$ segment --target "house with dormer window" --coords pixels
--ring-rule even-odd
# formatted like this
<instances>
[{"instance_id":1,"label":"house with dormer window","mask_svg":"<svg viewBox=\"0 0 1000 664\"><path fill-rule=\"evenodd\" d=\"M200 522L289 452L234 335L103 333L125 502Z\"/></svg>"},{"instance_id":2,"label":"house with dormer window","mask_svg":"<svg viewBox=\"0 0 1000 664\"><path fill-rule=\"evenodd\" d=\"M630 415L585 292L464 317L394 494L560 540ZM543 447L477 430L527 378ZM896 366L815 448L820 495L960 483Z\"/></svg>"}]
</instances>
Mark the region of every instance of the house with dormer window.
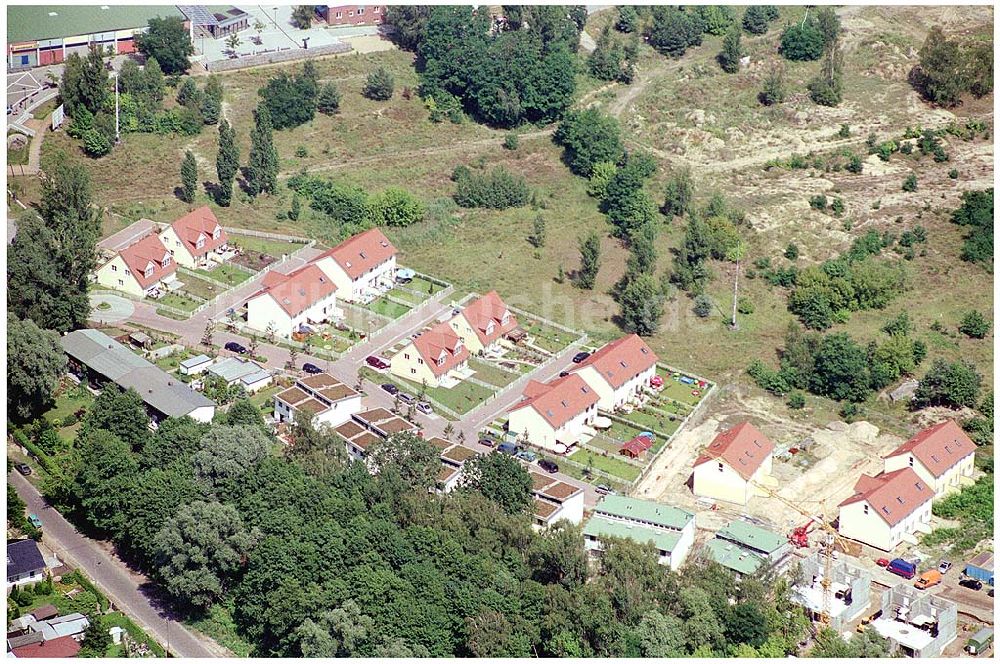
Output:
<instances>
[{"instance_id":1,"label":"house with dormer window","mask_svg":"<svg viewBox=\"0 0 1000 664\"><path fill-rule=\"evenodd\" d=\"M959 490L963 484L972 483L976 445L954 420L948 420L923 430L905 443L884 457L884 471L887 473L904 468L912 468L933 490L937 498L950 492Z\"/></svg>"},{"instance_id":2,"label":"house with dormer window","mask_svg":"<svg viewBox=\"0 0 1000 664\"><path fill-rule=\"evenodd\" d=\"M353 302L367 302L391 288L395 282L397 250L379 229L374 228L354 236L322 254L311 262L317 266L333 281L342 300Z\"/></svg>"},{"instance_id":3,"label":"house with dormer window","mask_svg":"<svg viewBox=\"0 0 1000 664\"><path fill-rule=\"evenodd\" d=\"M703 450L694 463L693 481L692 488L694 495L747 506L752 496L764 494L759 486L767 484L772 468L774 443L750 422L745 422L721 433Z\"/></svg>"},{"instance_id":4,"label":"house with dormer window","mask_svg":"<svg viewBox=\"0 0 1000 664\"><path fill-rule=\"evenodd\" d=\"M322 324L343 317L343 312L336 305L337 289L331 279L312 263L286 275L273 271L267 273L262 281L263 288L247 300L247 327L263 333L272 331L277 335L286 338L312 324Z\"/></svg>"},{"instance_id":5,"label":"house with dormer window","mask_svg":"<svg viewBox=\"0 0 1000 664\"><path fill-rule=\"evenodd\" d=\"M145 297L165 288L165 284L175 280L176 262L156 234L150 234L116 253L113 258L96 270L96 280L100 285L138 297Z\"/></svg>"},{"instance_id":6,"label":"house with dormer window","mask_svg":"<svg viewBox=\"0 0 1000 664\"><path fill-rule=\"evenodd\" d=\"M516 328L518 324L516 318L495 290L491 291L463 308L461 312L449 321L452 328L461 338L473 354L495 350L501 338Z\"/></svg>"},{"instance_id":7,"label":"house with dormer window","mask_svg":"<svg viewBox=\"0 0 1000 664\"><path fill-rule=\"evenodd\" d=\"M211 253L227 244L228 238L217 218L208 206L204 206L181 217L165 228L158 236L179 265L192 269L198 268L200 263L206 260Z\"/></svg>"},{"instance_id":8,"label":"house with dormer window","mask_svg":"<svg viewBox=\"0 0 1000 664\"><path fill-rule=\"evenodd\" d=\"M853 496L840 503L838 530L842 536L859 541L884 551L891 551L902 542L917 544L918 538L917 533L930 533L931 505L935 495L931 485L917 474L914 469L908 467L890 472L884 472L875 476L861 475L855 486Z\"/></svg>"},{"instance_id":9,"label":"house with dormer window","mask_svg":"<svg viewBox=\"0 0 1000 664\"><path fill-rule=\"evenodd\" d=\"M608 412L612 412L635 400L649 384L651 379L655 374L655 368L658 358L643 340L637 334L632 334L607 344L590 355L587 359L571 368L570 371L579 375L592 387L599 397L599 409Z\"/></svg>"},{"instance_id":10,"label":"house with dormer window","mask_svg":"<svg viewBox=\"0 0 1000 664\"><path fill-rule=\"evenodd\" d=\"M447 322L443 322L422 333L393 356L390 361L390 372L402 378L431 387L440 387L449 383L448 379L449 373L457 376L466 370L470 354L469 349Z\"/></svg>"},{"instance_id":11,"label":"house with dormer window","mask_svg":"<svg viewBox=\"0 0 1000 664\"><path fill-rule=\"evenodd\" d=\"M520 439L526 439L529 444L555 451L565 451L578 443L597 416L599 395L578 375L570 374L545 383L531 380L524 389L521 401L509 409L508 432Z\"/></svg>"}]
</instances>

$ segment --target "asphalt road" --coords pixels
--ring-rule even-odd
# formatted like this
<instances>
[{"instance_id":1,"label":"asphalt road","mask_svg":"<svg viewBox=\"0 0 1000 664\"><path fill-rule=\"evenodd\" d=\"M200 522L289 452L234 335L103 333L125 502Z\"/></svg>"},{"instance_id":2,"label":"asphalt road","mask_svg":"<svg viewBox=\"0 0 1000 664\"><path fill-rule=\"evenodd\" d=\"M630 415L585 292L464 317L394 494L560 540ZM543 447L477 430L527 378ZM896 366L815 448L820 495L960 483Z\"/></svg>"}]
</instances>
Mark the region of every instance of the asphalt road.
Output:
<instances>
[{"instance_id":1,"label":"asphalt road","mask_svg":"<svg viewBox=\"0 0 1000 664\"><path fill-rule=\"evenodd\" d=\"M137 622L141 627L174 656L189 658L232 656L229 652L210 640L196 636L182 624L174 619L157 598L152 585L143 577L133 572L117 558L108 554L101 544L82 535L57 511L47 504L36 488L25 478L13 471L7 478L27 506L29 513L37 514L43 522L43 541L65 562L83 571L117 608Z\"/></svg>"}]
</instances>

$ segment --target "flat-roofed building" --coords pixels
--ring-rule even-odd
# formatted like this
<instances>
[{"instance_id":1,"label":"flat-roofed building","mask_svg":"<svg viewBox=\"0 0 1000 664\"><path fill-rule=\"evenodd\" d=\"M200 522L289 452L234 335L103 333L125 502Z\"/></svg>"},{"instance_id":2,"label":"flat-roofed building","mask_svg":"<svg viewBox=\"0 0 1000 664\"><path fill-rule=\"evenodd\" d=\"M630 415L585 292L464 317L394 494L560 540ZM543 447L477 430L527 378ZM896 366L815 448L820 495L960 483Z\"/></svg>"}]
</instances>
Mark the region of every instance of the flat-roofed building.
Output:
<instances>
[{"instance_id":1,"label":"flat-roofed building","mask_svg":"<svg viewBox=\"0 0 1000 664\"><path fill-rule=\"evenodd\" d=\"M705 546L707 554L718 563L742 575L752 574L765 566L779 564L792 549L786 537L744 521L736 520L729 523L717 532L715 538L707 542Z\"/></svg>"},{"instance_id":2,"label":"flat-roofed building","mask_svg":"<svg viewBox=\"0 0 1000 664\"><path fill-rule=\"evenodd\" d=\"M234 357L228 357L219 360L207 367L206 373L222 380L229 386L239 385L249 394L254 393L271 384L273 380L272 374L255 361L242 359Z\"/></svg>"},{"instance_id":3,"label":"flat-roofed building","mask_svg":"<svg viewBox=\"0 0 1000 664\"><path fill-rule=\"evenodd\" d=\"M441 470L438 476L439 492L446 493L452 491L458 486L464 476L463 471L466 463L479 455L476 451L456 443L451 442L439 437L428 438L429 443L440 451Z\"/></svg>"},{"instance_id":4,"label":"flat-roofed building","mask_svg":"<svg viewBox=\"0 0 1000 664\"><path fill-rule=\"evenodd\" d=\"M349 421L351 417L361 411L362 403L362 394L326 373L320 373L297 379L295 385L275 395L274 400L274 417L277 422L294 422L296 412L312 414L312 422L315 427L323 426L336 427Z\"/></svg>"},{"instance_id":5,"label":"flat-roofed building","mask_svg":"<svg viewBox=\"0 0 1000 664\"><path fill-rule=\"evenodd\" d=\"M694 542L695 528L694 514L672 506L654 502L621 496L605 496L597 505L584 530L585 548L596 556L603 550L605 541L610 537L624 538L643 543L652 543L658 554L658 562L675 570L683 564Z\"/></svg>"},{"instance_id":6,"label":"flat-roofed building","mask_svg":"<svg viewBox=\"0 0 1000 664\"><path fill-rule=\"evenodd\" d=\"M573 524L582 523L584 511L584 490L553 478L530 470L529 475L532 481L532 492L534 500L533 512L535 519L533 526L536 530L544 529L558 521L564 519Z\"/></svg>"}]
</instances>

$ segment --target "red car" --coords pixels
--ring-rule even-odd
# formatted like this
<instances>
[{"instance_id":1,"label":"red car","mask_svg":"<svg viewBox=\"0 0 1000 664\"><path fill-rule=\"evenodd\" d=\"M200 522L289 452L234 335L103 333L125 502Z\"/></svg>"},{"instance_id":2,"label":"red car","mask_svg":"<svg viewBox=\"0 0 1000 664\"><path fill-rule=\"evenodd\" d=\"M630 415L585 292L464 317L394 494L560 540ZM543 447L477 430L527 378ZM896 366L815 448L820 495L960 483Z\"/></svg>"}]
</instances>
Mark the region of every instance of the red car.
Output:
<instances>
[{"instance_id":1,"label":"red car","mask_svg":"<svg viewBox=\"0 0 1000 664\"><path fill-rule=\"evenodd\" d=\"M366 363L370 366L376 369L380 370L387 369L390 365L383 359L373 355L366 358Z\"/></svg>"},{"instance_id":2,"label":"red car","mask_svg":"<svg viewBox=\"0 0 1000 664\"><path fill-rule=\"evenodd\" d=\"M880 558L875 561L878 566L882 567L886 567L888 566L890 562L888 559L884 558Z\"/></svg>"}]
</instances>

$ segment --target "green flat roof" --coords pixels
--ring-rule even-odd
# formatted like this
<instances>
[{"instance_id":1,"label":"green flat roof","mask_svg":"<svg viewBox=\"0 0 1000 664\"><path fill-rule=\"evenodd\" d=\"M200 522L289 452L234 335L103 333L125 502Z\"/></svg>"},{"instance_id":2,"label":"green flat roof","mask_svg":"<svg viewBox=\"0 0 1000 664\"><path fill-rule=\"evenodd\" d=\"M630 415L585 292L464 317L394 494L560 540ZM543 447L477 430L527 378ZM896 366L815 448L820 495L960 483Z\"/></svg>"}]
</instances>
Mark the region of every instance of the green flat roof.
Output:
<instances>
[{"instance_id":1,"label":"green flat roof","mask_svg":"<svg viewBox=\"0 0 1000 664\"><path fill-rule=\"evenodd\" d=\"M705 544L706 549L714 560L720 564L741 574L753 574L765 563L764 559L758 555L744 549L731 542L714 538Z\"/></svg>"},{"instance_id":2,"label":"green flat roof","mask_svg":"<svg viewBox=\"0 0 1000 664\"><path fill-rule=\"evenodd\" d=\"M603 497L595 508L595 513L599 514L603 513L622 518L642 520L662 527L681 530L695 517L692 513L669 505L622 496L612 495Z\"/></svg>"},{"instance_id":3,"label":"green flat roof","mask_svg":"<svg viewBox=\"0 0 1000 664\"><path fill-rule=\"evenodd\" d=\"M659 531L652 528L626 524L621 522L608 520L599 516L593 516L587 523L584 529L584 534L600 538L607 537L613 537L632 540L641 543L651 542L659 551L672 552L680 538L680 533Z\"/></svg>"},{"instance_id":4,"label":"green flat roof","mask_svg":"<svg viewBox=\"0 0 1000 664\"><path fill-rule=\"evenodd\" d=\"M769 555L787 543L786 538L767 530L742 521L737 520L729 523L717 533L717 537L723 537L757 551L762 551Z\"/></svg>"},{"instance_id":5,"label":"green flat roof","mask_svg":"<svg viewBox=\"0 0 1000 664\"><path fill-rule=\"evenodd\" d=\"M19 42L87 35L146 26L150 17L183 16L175 5L107 5L108 9L101 9L102 5L7 5L7 42Z\"/></svg>"}]
</instances>

